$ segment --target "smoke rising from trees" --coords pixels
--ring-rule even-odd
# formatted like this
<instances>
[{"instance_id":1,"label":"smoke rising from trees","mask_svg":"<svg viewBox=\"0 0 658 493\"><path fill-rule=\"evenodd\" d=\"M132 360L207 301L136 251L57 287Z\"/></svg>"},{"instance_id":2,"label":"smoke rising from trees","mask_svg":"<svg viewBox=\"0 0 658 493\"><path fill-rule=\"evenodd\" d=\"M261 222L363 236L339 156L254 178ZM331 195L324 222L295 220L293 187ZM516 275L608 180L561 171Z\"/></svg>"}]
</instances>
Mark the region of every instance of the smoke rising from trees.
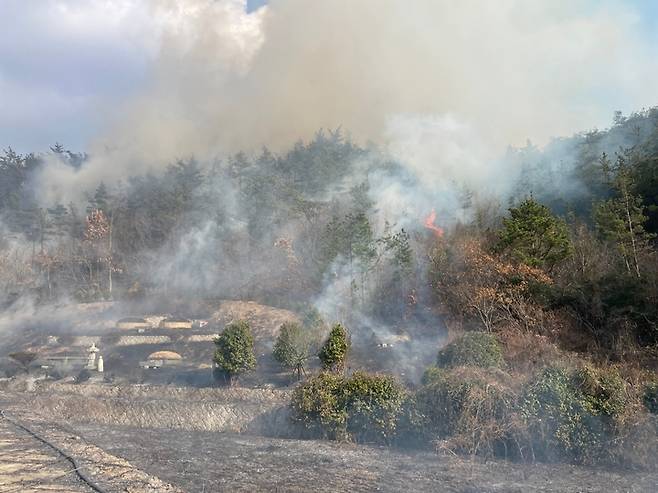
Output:
<instances>
[{"instance_id":1,"label":"smoke rising from trees","mask_svg":"<svg viewBox=\"0 0 658 493\"><path fill-rule=\"evenodd\" d=\"M79 170L49 166L37 182L44 197L65 202L79 198L80 190L94 187L99 180L114 181L194 155L202 161L240 150L253 151L265 145L278 152L300 139L310 139L319 128L344 128L359 142L374 141L400 158L426 183L428 176L433 185L466 181L472 188L492 183L499 188L508 170L495 165L507 144L519 145L528 138L543 145L550 138L609 122L611 104L634 110L655 99L656 89L642 81L654 79L658 68L636 32L639 19L632 7L616 2L599 2L595 7L586 2L476 2L420 1L411 6L393 0L352 2L337 0L318 4L295 0L272 1L265 7L247 14L243 0L211 2L204 0L155 0L150 3L154 38L159 41L159 53L151 78L141 94L125 102L109 131L98 137L90 149L93 158Z\"/></svg>"}]
</instances>

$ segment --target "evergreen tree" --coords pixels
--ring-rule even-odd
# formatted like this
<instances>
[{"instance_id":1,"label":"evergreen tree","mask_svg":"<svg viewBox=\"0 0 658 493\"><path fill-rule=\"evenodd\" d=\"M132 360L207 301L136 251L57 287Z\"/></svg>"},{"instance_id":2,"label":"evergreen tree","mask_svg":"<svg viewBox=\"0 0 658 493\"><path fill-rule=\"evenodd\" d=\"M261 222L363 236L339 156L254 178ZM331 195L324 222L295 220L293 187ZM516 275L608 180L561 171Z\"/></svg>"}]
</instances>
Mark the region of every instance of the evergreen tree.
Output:
<instances>
[{"instance_id":1,"label":"evergreen tree","mask_svg":"<svg viewBox=\"0 0 658 493\"><path fill-rule=\"evenodd\" d=\"M227 326L219 337L214 340L216 348L213 360L216 364L218 368L226 377L231 385L236 375L253 370L256 365L256 358L254 352L254 342L248 322L242 320L233 322Z\"/></svg>"},{"instance_id":2,"label":"evergreen tree","mask_svg":"<svg viewBox=\"0 0 658 493\"><path fill-rule=\"evenodd\" d=\"M641 196L633 194L633 183L631 171L624 156L619 156L615 165L611 166L605 153L600 160L604 174L610 177L610 182L615 193L614 197L598 204L594 211L594 216L597 227L602 236L616 245L620 253L628 273L632 273L640 279L641 271L639 257L640 251L646 247L648 242L653 236L645 230L644 225L648 219L644 212L644 207Z\"/></svg>"},{"instance_id":3,"label":"evergreen tree","mask_svg":"<svg viewBox=\"0 0 658 493\"><path fill-rule=\"evenodd\" d=\"M499 233L498 250L508 250L516 260L533 267L542 267L550 270L558 262L566 258L571 254L572 248L566 223L552 214L548 208L531 198L525 200L517 207L509 208L510 217L503 220L503 228Z\"/></svg>"},{"instance_id":4,"label":"evergreen tree","mask_svg":"<svg viewBox=\"0 0 658 493\"><path fill-rule=\"evenodd\" d=\"M323 368L329 370L343 370L350 346L349 336L347 330L339 322L333 326L327 339L320 350L318 355L322 363Z\"/></svg>"},{"instance_id":5,"label":"evergreen tree","mask_svg":"<svg viewBox=\"0 0 658 493\"><path fill-rule=\"evenodd\" d=\"M273 353L274 359L287 369L296 371L298 380L301 380L301 376L307 361L311 356L311 348L314 341L314 334L309 330L299 324L292 322L285 322L281 327L273 349Z\"/></svg>"}]
</instances>

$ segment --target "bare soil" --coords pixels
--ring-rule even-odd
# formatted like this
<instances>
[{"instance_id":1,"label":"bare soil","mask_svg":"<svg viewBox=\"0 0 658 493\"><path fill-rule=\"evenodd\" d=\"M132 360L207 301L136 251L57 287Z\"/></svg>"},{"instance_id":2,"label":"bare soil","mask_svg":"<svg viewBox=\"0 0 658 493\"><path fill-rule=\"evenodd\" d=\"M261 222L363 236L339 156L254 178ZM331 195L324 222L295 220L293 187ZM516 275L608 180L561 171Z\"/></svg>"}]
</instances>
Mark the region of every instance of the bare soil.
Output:
<instances>
[{"instance_id":1,"label":"bare soil","mask_svg":"<svg viewBox=\"0 0 658 493\"><path fill-rule=\"evenodd\" d=\"M335 492L339 491L362 492L380 491L385 492L433 491L468 493L487 492L658 492L658 476L634 472L618 472L563 465L523 465L498 461L486 463L457 457L439 456L431 452L413 453L379 447L316 441L278 439L221 432L198 432L181 430L143 429L89 425L77 425L73 429L87 440L100 446L111 454L122 457L139 468L187 491L248 492L269 491L292 492Z\"/></svg>"},{"instance_id":2,"label":"bare soil","mask_svg":"<svg viewBox=\"0 0 658 493\"><path fill-rule=\"evenodd\" d=\"M658 474L639 471L594 469L567 465L523 464L501 461L483 462L477 459L379 447L321 441L277 438L287 430L281 423L287 397L285 392L262 389L186 389L154 386L56 385L36 384L29 392L18 392L14 389L0 391L0 401L14 413L51 436L73 453L86 457L97 475L118 481L124 476L140 488L133 491L280 491L284 492L319 491L363 491L406 492L410 491L481 492L658 492Z\"/></svg>"}]
</instances>

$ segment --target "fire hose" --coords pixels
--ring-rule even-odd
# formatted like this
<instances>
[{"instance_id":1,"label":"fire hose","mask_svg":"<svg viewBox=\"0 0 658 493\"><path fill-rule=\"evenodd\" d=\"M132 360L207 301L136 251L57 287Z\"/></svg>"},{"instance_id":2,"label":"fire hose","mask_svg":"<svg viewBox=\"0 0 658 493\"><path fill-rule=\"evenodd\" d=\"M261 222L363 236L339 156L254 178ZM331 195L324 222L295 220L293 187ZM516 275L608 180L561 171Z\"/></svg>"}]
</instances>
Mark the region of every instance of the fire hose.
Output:
<instances>
[{"instance_id":1,"label":"fire hose","mask_svg":"<svg viewBox=\"0 0 658 493\"><path fill-rule=\"evenodd\" d=\"M103 488L91 479L87 474L83 472L81 464L72 456L53 443L41 435L8 416L4 410L0 410L0 416L15 427L24 431L45 445L54 450L68 461L73 466L73 470L82 482L89 486L94 491L98 493L110 493L109 491Z\"/></svg>"}]
</instances>

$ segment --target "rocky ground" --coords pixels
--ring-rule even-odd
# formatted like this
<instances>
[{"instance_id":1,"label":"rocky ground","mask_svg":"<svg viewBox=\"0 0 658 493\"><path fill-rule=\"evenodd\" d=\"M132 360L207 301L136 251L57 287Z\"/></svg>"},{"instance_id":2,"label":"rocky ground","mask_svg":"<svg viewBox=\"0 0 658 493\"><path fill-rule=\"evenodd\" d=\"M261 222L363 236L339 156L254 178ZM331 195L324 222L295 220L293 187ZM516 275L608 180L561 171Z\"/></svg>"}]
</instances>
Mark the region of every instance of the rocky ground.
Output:
<instances>
[{"instance_id":1,"label":"rocky ground","mask_svg":"<svg viewBox=\"0 0 658 493\"><path fill-rule=\"evenodd\" d=\"M45 384L38 383L27 388L5 385L0 392L0 405L29 426L48 437L84 463L90 474L110 491L152 492L157 491L243 491L248 492L355 491L536 492L658 492L658 474L638 471L612 471L564 465L525 465L501 461L483 462L462 457L440 455L430 452L410 452L388 448L318 441L279 438L283 435L293 436L294 430L285 426L285 392L262 389L186 389L167 387ZM4 464L4 477L0 472L0 491L9 491L12 467L29 471L22 478L32 485L52 484L55 491L86 491L73 477L64 475L67 466L55 455L41 448L15 430L0 428L0 463Z\"/></svg>"}]
</instances>

